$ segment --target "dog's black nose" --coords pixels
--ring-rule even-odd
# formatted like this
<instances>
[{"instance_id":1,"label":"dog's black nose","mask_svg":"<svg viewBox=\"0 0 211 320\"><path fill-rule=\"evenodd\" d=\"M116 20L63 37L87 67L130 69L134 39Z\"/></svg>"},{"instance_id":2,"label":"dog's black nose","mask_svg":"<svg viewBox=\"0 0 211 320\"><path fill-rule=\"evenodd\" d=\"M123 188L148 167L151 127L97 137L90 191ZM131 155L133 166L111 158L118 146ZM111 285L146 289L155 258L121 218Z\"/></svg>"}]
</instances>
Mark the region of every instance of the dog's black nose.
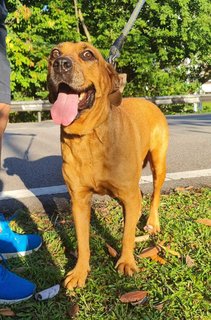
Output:
<instances>
[{"instance_id":1,"label":"dog's black nose","mask_svg":"<svg viewBox=\"0 0 211 320\"><path fill-rule=\"evenodd\" d=\"M69 71L72 67L72 62L69 58L65 57L61 57L57 59L56 59L53 64L53 67L56 72L60 73Z\"/></svg>"}]
</instances>

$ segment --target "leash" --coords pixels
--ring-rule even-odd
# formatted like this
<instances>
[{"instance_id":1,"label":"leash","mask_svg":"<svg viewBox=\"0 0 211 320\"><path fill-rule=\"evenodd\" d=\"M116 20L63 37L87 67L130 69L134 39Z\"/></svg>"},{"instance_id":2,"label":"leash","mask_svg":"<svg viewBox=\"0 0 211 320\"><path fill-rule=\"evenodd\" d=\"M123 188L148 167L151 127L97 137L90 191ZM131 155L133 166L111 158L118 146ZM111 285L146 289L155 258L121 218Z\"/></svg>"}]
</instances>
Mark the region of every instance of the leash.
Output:
<instances>
[{"instance_id":1,"label":"leash","mask_svg":"<svg viewBox=\"0 0 211 320\"><path fill-rule=\"evenodd\" d=\"M122 31L120 35L115 41L111 47L108 59L108 62L114 66L115 64L115 59L120 57L120 51L122 48L125 40L128 34L135 22L139 13L143 6L146 0L139 0L135 8L132 13L130 18Z\"/></svg>"}]
</instances>

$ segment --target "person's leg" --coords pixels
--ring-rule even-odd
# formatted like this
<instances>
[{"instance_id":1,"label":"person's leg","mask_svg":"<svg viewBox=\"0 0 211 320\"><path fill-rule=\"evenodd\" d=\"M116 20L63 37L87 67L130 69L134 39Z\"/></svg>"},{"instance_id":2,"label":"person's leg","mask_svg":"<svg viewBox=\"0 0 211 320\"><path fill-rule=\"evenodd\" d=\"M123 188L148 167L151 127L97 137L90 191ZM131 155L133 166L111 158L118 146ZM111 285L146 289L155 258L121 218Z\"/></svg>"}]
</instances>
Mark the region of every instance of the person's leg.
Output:
<instances>
[{"instance_id":1,"label":"person's leg","mask_svg":"<svg viewBox=\"0 0 211 320\"><path fill-rule=\"evenodd\" d=\"M7 58L6 47L6 33L7 35L6 29L4 23L4 21L0 21L0 168L1 166L1 155L2 139L4 131L5 131L9 116L10 108L11 97L10 86L10 73L11 71L9 62Z\"/></svg>"},{"instance_id":2,"label":"person's leg","mask_svg":"<svg viewBox=\"0 0 211 320\"><path fill-rule=\"evenodd\" d=\"M10 108L10 106L8 104L0 103L0 169L1 167L1 156L2 144L2 140L4 131L5 131L9 116Z\"/></svg>"},{"instance_id":3,"label":"person's leg","mask_svg":"<svg viewBox=\"0 0 211 320\"><path fill-rule=\"evenodd\" d=\"M10 105L9 104L1 103L0 104L0 136L1 138L4 132L8 121L10 109Z\"/></svg>"}]
</instances>

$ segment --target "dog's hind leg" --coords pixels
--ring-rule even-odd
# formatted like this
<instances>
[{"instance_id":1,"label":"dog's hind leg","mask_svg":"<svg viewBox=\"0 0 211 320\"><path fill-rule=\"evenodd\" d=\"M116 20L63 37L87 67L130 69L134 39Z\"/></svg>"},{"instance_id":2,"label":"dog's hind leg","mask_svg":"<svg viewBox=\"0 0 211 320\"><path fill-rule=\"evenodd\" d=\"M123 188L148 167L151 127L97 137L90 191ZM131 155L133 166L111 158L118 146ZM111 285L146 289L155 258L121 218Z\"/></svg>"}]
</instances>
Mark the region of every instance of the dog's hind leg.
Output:
<instances>
[{"instance_id":1,"label":"dog's hind leg","mask_svg":"<svg viewBox=\"0 0 211 320\"><path fill-rule=\"evenodd\" d=\"M128 190L128 194L127 194L120 198L123 203L125 214L125 220L123 237L122 246L122 251L121 256L117 262L116 267L120 273L131 276L134 272L139 271L135 261L133 253L134 249L135 241L135 234L136 226L141 214L141 199L142 201L141 193L139 187L136 188L138 189L134 191Z\"/></svg>"},{"instance_id":2,"label":"dog's hind leg","mask_svg":"<svg viewBox=\"0 0 211 320\"><path fill-rule=\"evenodd\" d=\"M151 200L150 213L149 217L147 221L147 225L145 228L151 233L156 233L160 231L160 227L158 209L160 201L160 195L161 189L165 179L166 173L166 158L167 146L163 145L160 146L160 147L150 152L149 156L149 160L152 172L153 178L153 192Z\"/></svg>"}]
</instances>

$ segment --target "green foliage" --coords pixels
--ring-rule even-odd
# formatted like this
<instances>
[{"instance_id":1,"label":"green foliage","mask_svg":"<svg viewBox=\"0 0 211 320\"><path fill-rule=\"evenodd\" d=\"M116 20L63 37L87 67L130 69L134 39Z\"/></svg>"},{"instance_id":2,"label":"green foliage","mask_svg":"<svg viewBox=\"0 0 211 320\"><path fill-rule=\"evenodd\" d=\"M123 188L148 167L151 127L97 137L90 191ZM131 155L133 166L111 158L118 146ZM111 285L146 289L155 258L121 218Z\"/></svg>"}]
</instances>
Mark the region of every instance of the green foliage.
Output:
<instances>
[{"instance_id":1,"label":"green foliage","mask_svg":"<svg viewBox=\"0 0 211 320\"><path fill-rule=\"evenodd\" d=\"M166 95L193 93L197 91L201 83L205 82L210 76L211 53L211 21L210 17L211 7L211 0L147 0L133 28L129 34L123 48L121 56L118 61L118 71L128 73L128 84L125 91L125 95L145 96ZM74 6L74 1L61 0L31 1L8 0L8 8L10 13L7 20L8 28L8 53L12 68L11 86L14 99L35 98L47 98L46 81L47 58L52 47L57 43L68 40L73 41L86 39L82 25L79 23L80 34L77 33L77 24ZM110 47L119 34L128 20L138 0L107 1L94 1L78 0L78 6L81 10L87 27L94 45L100 49L103 54L107 59Z\"/></svg>"},{"instance_id":2,"label":"green foliage","mask_svg":"<svg viewBox=\"0 0 211 320\"><path fill-rule=\"evenodd\" d=\"M74 27L75 23L75 18L71 6L67 7L67 1L50 1L46 2L46 7L39 4L35 5L30 1L28 1L28 6L19 2L20 1L10 0L11 10L7 21L8 25L8 35L7 39L8 53L12 68L11 83L13 98L17 100L24 99L25 97L36 98L47 98L46 81L47 59L52 46L59 42L69 39L73 39L76 35L76 31Z\"/></svg>"},{"instance_id":3,"label":"green foliage","mask_svg":"<svg viewBox=\"0 0 211 320\"><path fill-rule=\"evenodd\" d=\"M211 102L204 102L203 105L203 112L207 113L211 113Z\"/></svg>"}]
</instances>

